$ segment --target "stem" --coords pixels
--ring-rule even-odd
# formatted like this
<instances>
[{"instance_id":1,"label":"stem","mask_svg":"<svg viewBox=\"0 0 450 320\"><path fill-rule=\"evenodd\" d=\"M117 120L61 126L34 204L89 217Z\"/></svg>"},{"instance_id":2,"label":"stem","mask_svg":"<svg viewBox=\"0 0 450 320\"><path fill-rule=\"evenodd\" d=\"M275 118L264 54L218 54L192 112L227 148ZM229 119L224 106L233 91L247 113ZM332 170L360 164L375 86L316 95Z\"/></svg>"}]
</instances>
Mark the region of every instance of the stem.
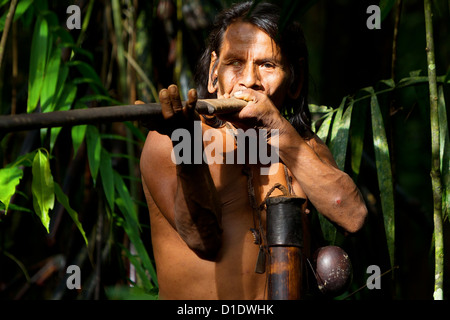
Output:
<instances>
[{"instance_id":1,"label":"stem","mask_svg":"<svg viewBox=\"0 0 450 320\"><path fill-rule=\"evenodd\" d=\"M443 300L443 284L444 262L444 247L442 213L442 189L440 173L440 154L438 104L438 97L434 48L432 17L431 0L424 0L425 22L426 32L427 58L430 96L430 110L431 132L431 143L432 151L431 175L433 192L434 214L433 212L434 228L435 258L435 287L433 296L435 300Z\"/></svg>"},{"instance_id":2,"label":"stem","mask_svg":"<svg viewBox=\"0 0 450 320\"><path fill-rule=\"evenodd\" d=\"M0 69L1 67L3 58L6 45L6 42L10 27L13 21L13 19L15 12L18 0L13 0L11 3L6 19L4 28L0 42Z\"/></svg>"},{"instance_id":3,"label":"stem","mask_svg":"<svg viewBox=\"0 0 450 320\"><path fill-rule=\"evenodd\" d=\"M397 54L397 53L398 31L402 8L402 0L398 0L396 4L396 11L393 38L392 54L391 69L391 78L395 81Z\"/></svg>"}]
</instances>

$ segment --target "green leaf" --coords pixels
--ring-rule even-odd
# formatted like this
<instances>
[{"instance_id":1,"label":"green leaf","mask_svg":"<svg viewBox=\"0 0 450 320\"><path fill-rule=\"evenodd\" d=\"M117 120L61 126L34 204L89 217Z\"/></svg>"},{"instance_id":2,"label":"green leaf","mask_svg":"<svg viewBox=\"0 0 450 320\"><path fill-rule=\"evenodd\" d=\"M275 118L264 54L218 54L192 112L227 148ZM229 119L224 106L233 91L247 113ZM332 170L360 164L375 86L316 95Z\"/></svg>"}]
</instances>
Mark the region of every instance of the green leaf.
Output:
<instances>
[{"instance_id":1,"label":"green leaf","mask_svg":"<svg viewBox=\"0 0 450 320\"><path fill-rule=\"evenodd\" d=\"M365 127L366 123L366 104L358 103L353 107L352 114L353 121L351 123L350 131L351 140L350 138L351 154L351 166L353 174L353 179L356 181L359 175L360 166L361 162L364 144Z\"/></svg>"},{"instance_id":2,"label":"green leaf","mask_svg":"<svg viewBox=\"0 0 450 320\"><path fill-rule=\"evenodd\" d=\"M345 97L342 101L337 113L333 122L332 132L330 144L330 149L337 164L340 169L344 170L346 155L349 134L349 130L352 114L353 100L347 108L345 112L343 111L346 105L347 97Z\"/></svg>"},{"instance_id":3,"label":"green leaf","mask_svg":"<svg viewBox=\"0 0 450 320\"><path fill-rule=\"evenodd\" d=\"M381 15L381 21L385 21L384 20L390 12L395 3L396 0L380 0L379 7L380 7Z\"/></svg>"},{"instance_id":4,"label":"green leaf","mask_svg":"<svg viewBox=\"0 0 450 320\"><path fill-rule=\"evenodd\" d=\"M30 61L29 76L28 89L27 112L30 113L36 109L39 99L44 78L48 47L48 39L49 33L47 21L40 16L37 20L34 31L31 46Z\"/></svg>"},{"instance_id":5,"label":"green leaf","mask_svg":"<svg viewBox=\"0 0 450 320\"><path fill-rule=\"evenodd\" d=\"M88 160L91 174L95 185L99 169L101 156L101 141L99 133L97 127L92 125L88 125L86 129L86 141Z\"/></svg>"},{"instance_id":6,"label":"green leaf","mask_svg":"<svg viewBox=\"0 0 450 320\"><path fill-rule=\"evenodd\" d=\"M16 192L16 187L20 182L23 176L23 170L18 167L12 167L8 168L4 168L0 169L0 200L5 206L5 214L7 213L11 198Z\"/></svg>"},{"instance_id":7,"label":"green leaf","mask_svg":"<svg viewBox=\"0 0 450 320\"><path fill-rule=\"evenodd\" d=\"M70 85L67 85L66 80L68 76L69 68L64 63L59 69L55 91L53 93L53 97L50 102L48 107L46 108L47 112L51 112L56 110L60 110L60 104L65 100L71 101L75 98L76 88L74 93L71 92L74 90ZM70 95L70 97L65 97L66 95Z\"/></svg>"},{"instance_id":8,"label":"green leaf","mask_svg":"<svg viewBox=\"0 0 450 320\"><path fill-rule=\"evenodd\" d=\"M141 281L146 292L150 292L154 287L149 279L146 271L143 267L138 255L133 255L126 247L122 246L121 246L124 251L125 252L127 257L130 261L135 267L140 281Z\"/></svg>"},{"instance_id":9,"label":"green leaf","mask_svg":"<svg viewBox=\"0 0 450 320\"><path fill-rule=\"evenodd\" d=\"M74 158L76 156L79 148L84 139L87 127L87 125L77 125L79 126L74 126L71 131L72 140L73 144L74 153L73 154Z\"/></svg>"},{"instance_id":10,"label":"green leaf","mask_svg":"<svg viewBox=\"0 0 450 320\"><path fill-rule=\"evenodd\" d=\"M13 21L15 21L19 19L27 10L31 4L32 4L33 0L20 0L17 4L17 6L15 10ZM0 19L0 32L2 32L3 31L5 26L6 18L8 11L6 11L2 17ZM8 3L11 1L7 0L2 2L4 3Z\"/></svg>"},{"instance_id":11,"label":"green leaf","mask_svg":"<svg viewBox=\"0 0 450 320\"><path fill-rule=\"evenodd\" d=\"M441 85L438 90L438 114L439 118L440 140L440 155L441 175L443 188L442 193L443 200L442 204L443 214L444 219L448 219L450 212L450 140L448 126L448 121L447 117L445 99L443 90L443 86Z\"/></svg>"},{"instance_id":12,"label":"green leaf","mask_svg":"<svg viewBox=\"0 0 450 320\"><path fill-rule=\"evenodd\" d=\"M50 216L49 218L49 210L53 209L55 196L54 191L54 184L53 177L51 173L49 160L46 154L39 148L34 158L32 166L32 176L33 174L31 189L32 187L33 202L33 206L36 213L39 217L43 225L49 233Z\"/></svg>"},{"instance_id":13,"label":"green leaf","mask_svg":"<svg viewBox=\"0 0 450 320\"><path fill-rule=\"evenodd\" d=\"M15 161L7 165L6 167L24 166L31 167L33 162L34 156L35 158L36 151L33 151L18 157Z\"/></svg>"},{"instance_id":14,"label":"green leaf","mask_svg":"<svg viewBox=\"0 0 450 320\"><path fill-rule=\"evenodd\" d=\"M111 209L114 209L115 194L114 190L115 186L114 181L114 175L112 165L111 157L109 153L102 147L101 153L100 172L102 183L103 189L108 203Z\"/></svg>"},{"instance_id":15,"label":"green leaf","mask_svg":"<svg viewBox=\"0 0 450 320\"><path fill-rule=\"evenodd\" d=\"M57 91L58 78L59 74L61 59L61 48L53 48L52 52L48 60L44 76L44 81L42 85L40 100L41 102L41 111L44 112L52 111L51 106L52 102Z\"/></svg>"},{"instance_id":16,"label":"green leaf","mask_svg":"<svg viewBox=\"0 0 450 320\"><path fill-rule=\"evenodd\" d=\"M335 225L328 220L324 215L319 213L317 216L318 216L319 221L323 236L328 245L335 245L337 232Z\"/></svg>"},{"instance_id":17,"label":"green leaf","mask_svg":"<svg viewBox=\"0 0 450 320\"><path fill-rule=\"evenodd\" d=\"M140 234L138 222L132 217L133 213L130 215L129 207L125 203L122 198L116 198L116 203L118 207L123 214L125 219L123 221L123 227L128 236L133 244L136 250L137 254L140 258L144 267L149 273L154 283L157 285L157 280L156 271L150 259L147 251L142 241ZM116 172L116 177L118 175Z\"/></svg>"},{"instance_id":18,"label":"green leaf","mask_svg":"<svg viewBox=\"0 0 450 320\"><path fill-rule=\"evenodd\" d=\"M134 246L146 270L148 270L152 278L154 283L157 283L156 272L152 263L151 262L146 249L141 239L139 223L136 209L127 187L119 173L114 170L114 181L115 187L119 195L116 199L115 202L122 213L124 217L123 225L125 230Z\"/></svg>"},{"instance_id":19,"label":"green leaf","mask_svg":"<svg viewBox=\"0 0 450 320\"><path fill-rule=\"evenodd\" d=\"M394 266L395 231L395 221L394 200L393 185L389 149L382 116L377 97L374 93L373 88L369 88L368 90L371 94L371 112L373 140L379 189L385 230L391 265Z\"/></svg>"},{"instance_id":20,"label":"green leaf","mask_svg":"<svg viewBox=\"0 0 450 320\"><path fill-rule=\"evenodd\" d=\"M124 216L133 220L137 225L138 221L136 210L131 196L127 187L119 173L118 174L115 170L113 173L114 177L114 184L119 196L121 201L122 201L123 208L125 209Z\"/></svg>"},{"instance_id":21,"label":"green leaf","mask_svg":"<svg viewBox=\"0 0 450 320\"><path fill-rule=\"evenodd\" d=\"M78 218L78 213L74 210L70 206L68 197L65 194L59 184L55 182L54 185L54 191L58 202L62 204L67 211L82 235L84 240L86 244L87 247L88 245L88 241L86 237L85 232Z\"/></svg>"},{"instance_id":22,"label":"green leaf","mask_svg":"<svg viewBox=\"0 0 450 320\"><path fill-rule=\"evenodd\" d=\"M85 136L87 125L80 125L72 127L71 134L73 146L73 156L74 158L77 154L78 150L85 137ZM86 109L85 105L77 101L76 103L75 101L75 109Z\"/></svg>"},{"instance_id":23,"label":"green leaf","mask_svg":"<svg viewBox=\"0 0 450 320\"><path fill-rule=\"evenodd\" d=\"M136 138L142 142L145 142L146 138L146 137L133 123L129 121L125 121L124 123L125 125Z\"/></svg>"},{"instance_id":24,"label":"green leaf","mask_svg":"<svg viewBox=\"0 0 450 320\"><path fill-rule=\"evenodd\" d=\"M78 61L72 61L68 62L69 67L70 66L75 66L84 77L92 80L95 85L96 86L90 86L95 92L97 94L107 94L106 90L104 88L101 80L92 66L91 66L85 62L76 60Z\"/></svg>"},{"instance_id":25,"label":"green leaf","mask_svg":"<svg viewBox=\"0 0 450 320\"><path fill-rule=\"evenodd\" d=\"M332 111L326 115L325 114L324 119L321 125L317 131L317 136L325 143L327 142L328 134L329 136L329 131L334 112Z\"/></svg>"}]
</instances>

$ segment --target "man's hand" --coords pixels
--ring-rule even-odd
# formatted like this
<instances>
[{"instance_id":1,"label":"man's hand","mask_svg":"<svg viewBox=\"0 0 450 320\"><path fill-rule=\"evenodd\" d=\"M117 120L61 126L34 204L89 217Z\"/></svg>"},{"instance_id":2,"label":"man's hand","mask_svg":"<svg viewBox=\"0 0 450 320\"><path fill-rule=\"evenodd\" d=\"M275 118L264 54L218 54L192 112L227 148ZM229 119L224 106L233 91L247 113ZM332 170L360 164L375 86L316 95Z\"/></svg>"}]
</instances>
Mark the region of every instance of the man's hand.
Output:
<instances>
[{"instance_id":1,"label":"man's hand","mask_svg":"<svg viewBox=\"0 0 450 320\"><path fill-rule=\"evenodd\" d=\"M171 85L166 89L162 89L159 94L159 97L162 109L162 115L165 120L167 128L171 132L178 128L183 128L191 130L192 128L193 121L200 119L198 114L195 110L195 106L197 102L197 91L194 89L189 90L188 94L188 98L184 106L181 101L179 91L176 85Z\"/></svg>"},{"instance_id":2,"label":"man's hand","mask_svg":"<svg viewBox=\"0 0 450 320\"><path fill-rule=\"evenodd\" d=\"M141 120L141 124L149 129L171 137L174 130L181 128L192 130L194 121L201 119L195 109L197 101L197 92L195 89L191 89L188 93L188 99L184 104L182 103L178 89L176 85L171 85L166 89L162 89L159 93L159 98L162 110L162 116L156 116ZM133 104L146 104L142 101L138 100Z\"/></svg>"},{"instance_id":3,"label":"man's hand","mask_svg":"<svg viewBox=\"0 0 450 320\"><path fill-rule=\"evenodd\" d=\"M244 108L238 112L230 114L223 114L217 116L223 120L228 121L239 128L246 129L250 128L271 130L272 129L276 129L281 130L286 124L282 115L267 95L252 89L247 89L234 92L232 96L237 99L241 99L248 102Z\"/></svg>"}]
</instances>

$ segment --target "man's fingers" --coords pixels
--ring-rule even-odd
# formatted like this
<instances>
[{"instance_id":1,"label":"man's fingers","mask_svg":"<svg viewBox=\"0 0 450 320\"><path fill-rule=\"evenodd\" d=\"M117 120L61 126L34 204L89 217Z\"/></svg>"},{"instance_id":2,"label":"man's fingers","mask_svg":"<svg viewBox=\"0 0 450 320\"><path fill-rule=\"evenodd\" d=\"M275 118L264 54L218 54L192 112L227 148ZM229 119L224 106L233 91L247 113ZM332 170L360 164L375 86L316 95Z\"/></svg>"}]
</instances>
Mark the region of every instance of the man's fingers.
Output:
<instances>
[{"instance_id":1,"label":"man's fingers","mask_svg":"<svg viewBox=\"0 0 450 320\"><path fill-rule=\"evenodd\" d=\"M173 110L174 113L177 113L183 110L181 109L183 108L180 96L179 91L176 85L171 85L168 87L168 91L169 95Z\"/></svg>"},{"instance_id":2,"label":"man's fingers","mask_svg":"<svg viewBox=\"0 0 450 320\"><path fill-rule=\"evenodd\" d=\"M162 114L164 118L164 119L168 119L172 117L173 117L174 113L171 102L168 90L166 89L162 89L159 94L159 98L162 110Z\"/></svg>"}]
</instances>

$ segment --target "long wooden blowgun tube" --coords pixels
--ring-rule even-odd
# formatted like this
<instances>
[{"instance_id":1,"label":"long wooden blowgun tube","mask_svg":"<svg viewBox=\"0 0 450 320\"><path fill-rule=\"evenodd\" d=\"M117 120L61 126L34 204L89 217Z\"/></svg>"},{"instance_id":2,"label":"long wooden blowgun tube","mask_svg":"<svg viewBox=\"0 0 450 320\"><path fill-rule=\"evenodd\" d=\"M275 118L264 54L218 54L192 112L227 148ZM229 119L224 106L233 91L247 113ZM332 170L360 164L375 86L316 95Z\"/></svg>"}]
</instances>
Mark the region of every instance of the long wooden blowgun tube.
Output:
<instances>
[{"instance_id":1,"label":"long wooden blowgun tube","mask_svg":"<svg viewBox=\"0 0 450 320\"><path fill-rule=\"evenodd\" d=\"M147 104L129 105L101 107L63 111L59 111L44 113L21 114L5 116L0 116L0 133L55 127L72 126L84 124L90 124L106 122L115 122L139 120L145 121L146 119L154 120L162 116L161 109L161 105L157 103L151 103ZM232 98L230 99L208 99L198 100L196 106L197 112L201 114L215 114L235 112L243 108L248 103L242 100Z\"/></svg>"},{"instance_id":2,"label":"long wooden blowgun tube","mask_svg":"<svg viewBox=\"0 0 450 320\"><path fill-rule=\"evenodd\" d=\"M291 196L277 196L266 199L267 210L266 227L267 243L269 254L269 269L268 300L301 300L302 274L302 256L303 238L301 209L305 199Z\"/></svg>"}]
</instances>

